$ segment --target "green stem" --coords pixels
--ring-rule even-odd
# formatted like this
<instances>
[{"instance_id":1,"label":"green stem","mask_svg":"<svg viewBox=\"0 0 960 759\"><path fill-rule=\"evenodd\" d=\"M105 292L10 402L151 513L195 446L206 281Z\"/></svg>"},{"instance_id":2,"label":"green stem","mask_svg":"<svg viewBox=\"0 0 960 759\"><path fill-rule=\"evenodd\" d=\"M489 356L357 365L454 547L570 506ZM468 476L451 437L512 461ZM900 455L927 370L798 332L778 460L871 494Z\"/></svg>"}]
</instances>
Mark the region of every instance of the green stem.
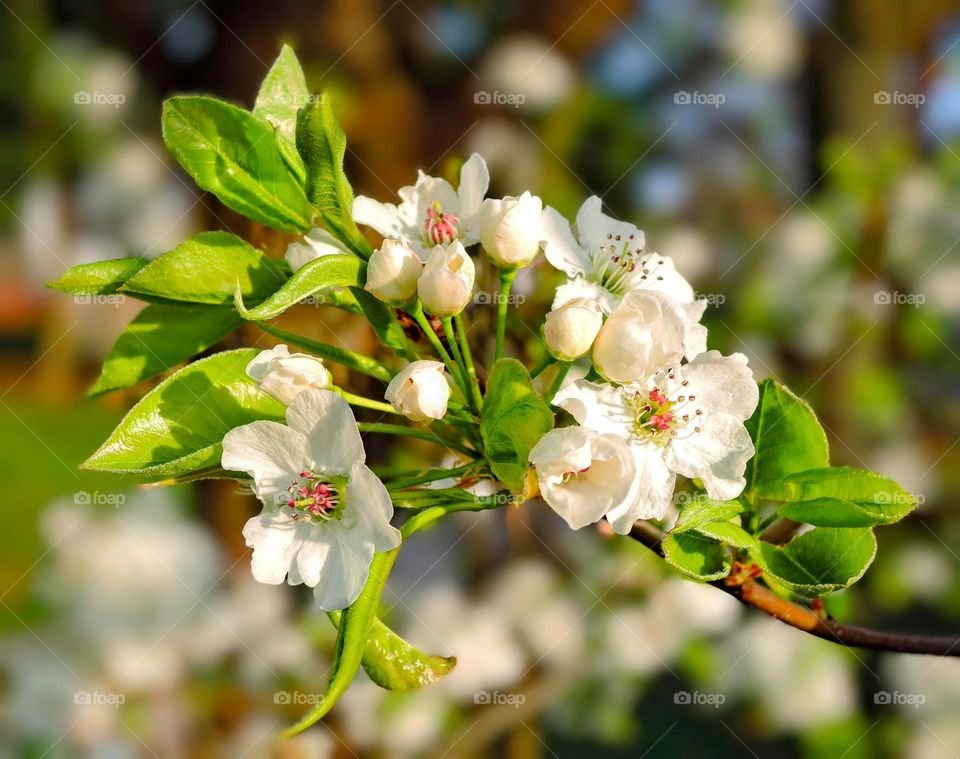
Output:
<instances>
[{"instance_id":1,"label":"green stem","mask_svg":"<svg viewBox=\"0 0 960 759\"><path fill-rule=\"evenodd\" d=\"M478 464L475 461L461 466L449 469L432 470L424 474L395 481L387 484L388 490L392 491L406 488L447 478L457 478L477 468Z\"/></svg>"},{"instance_id":2,"label":"green stem","mask_svg":"<svg viewBox=\"0 0 960 759\"><path fill-rule=\"evenodd\" d=\"M473 397L469 389L472 385L471 380L466 368L465 362L455 335L452 321L450 317L441 318L441 323L443 327L447 342L450 347L459 370L466 401L472 406L474 402Z\"/></svg>"},{"instance_id":3,"label":"green stem","mask_svg":"<svg viewBox=\"0 0 960 759\"><path fill-rule=\"evenodd\" d=\"M530 375L532 379L536 378L540 374L547 368L557 360L548 352L545 352L543 356L531 371Z\"/></svg>"},{"instance_id":4,"label":"green stem","mask_svg":"<svg viewBox=\"0 0 960 759\"><path fill-rule=\"evenodd\" d=\"M482 497L477 497L472 501L459 501L430 507L416 513L405 522L400 529L404 540L422 528L451 513L466 511L481 511L496 508L510 502L510 498L505 498L501 492L490 496Z\"/></svg>"},{"instance_id":5,"label":"green stem","mask_svg":"<svg viewBox=\"0 0 960 759\"><path fill-rule=\"evenodd\" d=\"M475 406L478 411L482 408L483 399L480 390L479 383L472 356L463 319L461 314L458 314L453 317L457 332L459 333L459 341L461 350L470 384L470 387Z\"/></svg>"},{"instance_id":6,"label":"green stem","mask_svg":"<svg viewBox=\"0 0 960 759\"><path fill-rule=\"evenodd\" d=\"M415 320L430 343L447 368L450 373L458 385L462 384L462 379L457 366L442 344L425 314L418 300L408 310L408 314ZM466 392L466 387L461 389Z\"/></svg>"},{"instance_id":7,"label":"green stem","mask_svg":"<svg viewBox=\"0 0 960 759\"><path fill-rule=\"evenodd\" d=\"M361 432L366 432L404 436L430 441L473 458L478 456L476 451L459 442L430 430L425 430L387 423L373 423L359 422L358 426Z\"/></svg>"},{"instance_id":8,"label":"green stem","mask_svg":"<svg viewBox=\"0 0 960 759\"><path fill-rule=\"evenodd\" d=\"M324 359L337 363L386 383L392 379L395 372L385 365L369 357L361 355L345 349L339 348L270 326L262 322L258 322L257 326L262 330L283 340L292 345L303 348Z\"/></svg>"},{"instance_id":9,"label":"green stem","mask_svg":"<svg viewBox=\"0 0 960 759\"><path fill-rule=\"evenodd\" d=\"M370 399L355 395L337 387L332 387L332 389L344 398L350 405L381 411L388 413L401 415L390 404Z\"/></svg>"},{"instance_id":10,"label":"green stem","mask_svg":"<svg viewBox=\"0 0 960 759\"><path fill-rule=\"evenodd\" d=\"M516 269L499 269L499 293L498 291L495 360L501 358L503 354L508 306L511 287L517 273Z\"/></svg>"},{"instance_id":11,"label":"green stem","mask_svg":"<svg viewBox=\"0 0 960 759\"><path fill-rule=\"evenodd\" d=\"M558 362L558 366L556 374L544 397L549 404L556 393L557 393L572 364L568 362Z\"/></svg>"}]
</instances>

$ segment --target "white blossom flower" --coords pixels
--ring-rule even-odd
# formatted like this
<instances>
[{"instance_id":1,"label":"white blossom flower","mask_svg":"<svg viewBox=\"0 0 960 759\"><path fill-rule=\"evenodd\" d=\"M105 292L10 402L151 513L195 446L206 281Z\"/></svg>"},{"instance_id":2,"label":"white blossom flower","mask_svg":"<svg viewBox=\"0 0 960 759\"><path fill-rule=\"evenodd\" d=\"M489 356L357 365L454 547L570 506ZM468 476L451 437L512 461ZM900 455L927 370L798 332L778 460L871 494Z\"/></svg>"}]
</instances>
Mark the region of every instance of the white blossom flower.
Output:
<instances>
[{"instance_id":1,"label":"white blossom flower","mask_svg":"<svg viewBox=\"0 0 960 759\"><path fill-rule=\"evenodd\" d=\"M223 438L223 469L246 472L253 477L253 491L265 506L261 514L248 520L243 531L247 545L253 547L252 570L255 579L266 584L281 584L286 576L290 585L305 584L312 588L322 610L345 609L357 598L366 580L374 553L391 550L400 544L400 532L389 524L394 510L388 493L378 478L365 465L365 454L356 421L345 399L330 391L312 389L299 393L287 409L286 425L262 419L232 430Z\"/></svg>"},{"instance_id":2,"label":"white blossom flower","mask_svg":"<svg viewBox=\"0 0 960 759\"><path fill-rule=\"evenodd\" d=\"M716 350L700 354L687 364L661 371L644 383L622 386L578 380L560 391L552 403L569 411L580 425L601 433L615 434L628 442L634 457L636 473L632 495L627 506L608 516L617 533L626 534L636 519L662 518L670 504L677 474L702 481L709 497L718 500L729 500L738 497L745 486L744 470L755 450L744 424L758 404L759 391L745 357L739 353L724 357Z\"/></svg>"},{"instance_id":3,"label":"white blossom flower","mask_svg":"<svg viewBox=\"0 0 960 759\"><path fill-rule=\"evenodd\" d=\"M542 232L545 256L553 266L567 275L569 281L557 289L553 308L577 297L589 297L598 301L605 313L610 313L625 294L637 290L651 290L667 294L676 301L693 321L699 321L706 306L704 301L696 300L692 287L676 270L670 258L653 252L644 252L645 233L632 224L614 219L601 212L601 199L593 195L583 203L576 216L577 237L573 234L569 222L552 207L545 208L542 215Z\"/></svg>"},{"instance_id":4,"label":"white blossom flower","mask_svg":"<svg viewBox=\"0 0 960 759\"><path fill-rule=\"evenodd\" d=\"M447 245L456 240L461 240L465 246L479 242L478 219L481 203L489 185L489 173L484 159L474 152L461 168L459 189L455 190L446 180L429 176L420 171L415 185L399 189L400 204L382 203L365 196L355 198L352 214L356 222L373 228L385 237L401 240L416 251L422 259L427 259L436 245Z\"/></svg>"},{"instance_id":5,"label":"white blossom flower","mask_svg":"<svg viewBox=\"0 0 960 759\"><path fill-rule=\"evenodd\" d=\"M544 435L530 452L529 459L536 471L541 495L548 505L574 529L579 529L598 520L622 507L631 493L635 472L634 462L629 447L622 437L608 433L602 434L588 428L575 426L552 430Z\"/></svg>"},{"instance_id":6,"label":"white blossom flower","mask_svg":"<svg viewBox=\"0 0 960 759\"><path fill-rule=\"evenodd\" d=\"M475 278L475 265L461 242L457 240L445 247L438 245L426 263L418 282L418 294L423 307L428 313L441 317L447 317L460 313L471 299Z\"/></svg>"},{"instance_id":7,"label":"white blossom flower","mask_svg":"<svg viewBox=\"0 0 960 759\"><path fill-rule=\"evenodd\" d=\"M690 321L674 300L660 292L640 290L626 294L600 329L593 344L592 357L595 367L609 381L624 383L642 382L661 368L677 364L684 355L690 359L706 350L707 329L698 323Z\"/></svg>"},{"instance_id":8,"label":"white blossom flower","mask_svg":"<svg viewBox=\"0 0 960 759\"><path fill-rule=\"evenodd\" d=\"M483 201L479 215L479 233L481 242L488 257L496 266L503 268L519 268L527 265L534 259L540 248L542 203L540 198L525 191L520 197L489 198Z\"/></svg>"},{"instance_id":9,"label":"white blossom flower","mask_svg":"<svg viewBox=\"0 0 960 759\"><path fill-rule=\"evenodd\" d=\"M348 254L349 252L339 240L322 228L316 227L305 235L302 242L293 242L287 246L284 256L292 271L296 271L306 264L318 258L330 255L341 254Z\"/></svg>"},{"instance_id":10,"label":"white blossom flower","mask_svg":"<svg viewBox=\"0 0 960 759\"><path fill-rule=\"evenodd\" d=\"M423 269L423 264L419 256L410 248L401 241L386 239L379 249L373 252L368 262L365 289L382 301L396 305L402 304L416 296L418 279Z\"/></svg>"},{"instance_id":11,"label":"white blossom flower","mask_svg":"<svg viewBox=\"0 0 960 759\"><path fill-rule=\"evenodd\" d=\"M569 362L581 357L590 350L603 323L603 314L598 304L591 298L576 298L549 312L546 316L544 327L544 340L550 353L560 361Z\"/></svg>"},{"instance_id":12,"label":"white blossom flower","mask_svg":"<svg viewBox=\"0 0 960 759\"><path fill-rule=\"evenodd\" d=\"M385 399L399 412L414 421L423 422L442 419L447 410L448 401L452 391L442 362L426 360L418 360L409 364L392 379L385 392Z\"/></svg>"},{"instance_id":13,"label":"white blossom flower","mask_svg":"<svg viewBox=\"0 0 960 759\"><path fill-rule=\"evenodd\" d=\"M321 358L301 353L290 353L286 344L281 344L270 350L264 350L248 363L245 371L257 384L260 388L285 404L290 404L297 394L306 389L321 389L330 386L330 376Z\"/></svg>"}]
</instances>

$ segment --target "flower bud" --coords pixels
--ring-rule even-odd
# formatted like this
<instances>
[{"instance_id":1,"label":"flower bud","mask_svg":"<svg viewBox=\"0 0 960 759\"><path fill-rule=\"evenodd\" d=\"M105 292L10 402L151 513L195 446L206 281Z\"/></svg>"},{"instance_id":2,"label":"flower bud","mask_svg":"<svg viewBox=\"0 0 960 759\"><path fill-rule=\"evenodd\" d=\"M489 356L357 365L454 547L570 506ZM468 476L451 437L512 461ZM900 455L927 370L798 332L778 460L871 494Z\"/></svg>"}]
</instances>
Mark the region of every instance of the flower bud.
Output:
<instances>
[{"instance_id":1,"label":"flower bud","mask_svg":"<svg viewBox=\"0 0 960 759\"><path fill-rule=\"evenodd\" d=\"M318 258L329 255L349 253L343 244L327 231L316 226L305 235L302 242L295 242L288 245L284 255L286 261L294 272L306 264Z\"/></svg>"},{"instance_id":2,"label":"flower bud","mask_svg":"<svg viewBox=\"0 0 960 759\"><path fill-rule=\"evenodd\" d=\"M623 383L642 382L658 371L679 362L684 353L685 318L679 307L668 296L652 291L639 290L627 294L612 312L599 331L593 344L592 357L594 365L604 378L610 381Z\"/></svg>"},{"instance_id":3,"label":"flower bud","mask_svg":"<svg viewBox=\"0 0 960 759\"><path fill-rule=\"evenodd\" d=\"M535 468L541 495L548 505L575 530L598 521L626 504L631 495L631 486L636 477L635 461L626 442L615 434L602 434L584 427L575 426L556 429L546 433L531 450L528 458Z\"/></svg>"},{"instance_id":4,"label":"flower bud","mask_svg":"<svg viewBox=\"0 0 960 759\"><path fill-rule=\"evenodd\" d=\"M540 198L525 191L520 197L489 198L484 200L479 213L480 235L481 242L489 259L497 266L503 268L518 268L528 265L538 253L541 239L541 221L542 203Z\"/></svg>"},{"instance_id":5,"label":"flower bud","mask_svg":"<svg viewBox=\"0 0 960 759\"><path fill-rule=\"evenodd\" d=\"M261 351L246 367L246 373L256 382L260 389L268 393L283 403L289 405L300 392L310 388L321 389L330 386L329 373L320 358L301 353L290 354L286 345L281 344L270 350Z\"/></svg>"},{"instance_id":6,"label":"flower bud","mask_svg":"<svg viewBox=\"0 0 960 759\"><path fill-rule=\"evenodd\" d=\"M418 294L423 307L428 313L441 317L448 317L460 313L471 299L475 276L475 265L460 241L455 241L446 247L436 246L427 261L418 282Z\"/></svg>"},{"instance_id":7,"label":"flower bud","mask_svg":"<svg viewBox=\"0 0 960 759\"><path fill-rule=\"evenodd\" d=\"M417 294L417 283L423 268L423 264L415 252L400 241L388 239L370 257L367 267L367 278L365 289L381 300L389 304L398 305L412 299Z\"/></svg>"},{"instance_id":8,"label":"flower bud","mask_svg":"<svg viewBox=\"0 0 960 759\"><path fill-rule=\"evenodd\" d=\"M418 360L409 364L390 381L385 394L385 399L400 413L414 421L423 422L442 419L445 414L451 391L444 369L444 363L426 360Z\"/></svg>"},{"instance_id":9,"label":"flower bud","mask_svg":"<svg viewBox=\"0 0 960 759\"><path fill-rule=\"evenodd\" d=\"M552 310L547 314L544 326L544 338L548 351L560 361L569 362L581 357L589 351L603 323L603 313L598 303L590 298L576 298Z\"/></svg>"}]
</instances>

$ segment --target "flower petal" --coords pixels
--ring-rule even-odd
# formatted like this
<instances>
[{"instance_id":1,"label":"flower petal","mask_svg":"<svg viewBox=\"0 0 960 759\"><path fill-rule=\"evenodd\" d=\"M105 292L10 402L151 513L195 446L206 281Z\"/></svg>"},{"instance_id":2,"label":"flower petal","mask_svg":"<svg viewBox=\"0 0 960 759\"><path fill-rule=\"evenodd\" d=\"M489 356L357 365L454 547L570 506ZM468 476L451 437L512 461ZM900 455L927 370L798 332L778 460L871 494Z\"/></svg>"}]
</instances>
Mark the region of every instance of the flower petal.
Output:
<instances>
[{"instance_id":1,"label":"flower petal","mask_svg":"<svg viewBox=\"0 0 960 759\"><path fill-rule=\"evenodd\" d=\"M263 378L266 372L268 364L275 358L286 357L290 355L288 347L284 344L279 344L272 349L260 351L246 366L245 371L250 378L259 383Z\"/></svg>"},{"instance_id":2,"label":"flower petal","mask_svg":"<svg viewBox=\"0 0 960 759\"><path fill-rule=\"evenodd\" d=\"M709 497L721 501L733 499L741 494L745 485L744 473L747 462L755 452L751 439L741 420L724 413L715 413L704 418L699 424L699 431L674 438L667 447L666 462L673 471L686 477L701 479Z\"/></svg>"},{"instance_id":3,"label":"flower petal","mask_svg":"<svg viewBox=\"0 0 960 759\"><path fill-rule=\"evenodd\" d=\"M602 245L606 245L611 239L628 240L632 235L634 241L630 247L642 248L645 242L645 234L633 224L617 220L603 213L601 199L595 195L585 200L576 216L577 234L581 246L591 255L595 255Z\"/></svg>"},{"instance_id":4,"label":"flower petal","mask_svg":"<svg viewBox=\"0 0 960 759\"><path fill-rule=\"evenodd\" d=\"M399 210L396 205L388 203L382 203L365 196L359 196L354 199L352 210L352 216L357 223L371 227L386 238L403 238L406 231L401 223Z\"/></svg>"},{"instance_id":5,"label":"flower petal","mask_svg":"<svg viewBox=\"0 0 960 759\"><path fill-rule=\"evenodd\" d=\"M310 588L315 587L319 581L331 549L331 542L327 533L327 525L322 523L307 524L310 529L305 532L295 565L296 577ZM290 584L294 584L294 572L292 567Z\"/></svg>"},{"instance_id":6,"label":"flower petal","mask_svg":"<svg viewBox=\"0 0 960 759\"><path fill-rule=\"evenodd\" d=\"M581 276L577 276L561 286L557 288L551 308L556 309L577 298L588 298L597 302L603 312L608 315L616 305L616 300L611 293L601 286L588 280Z\"/></svg>"},{"instance_id":7,"label":"flower petal","mask_svg":"<svg viewBox=\"0 0 960 759\"><path fill-rule=\"evenodd\" d=\"M319 471L329 474L347 474L356 463L364 463L365 453L355 418L347 401L331 390L308 389L298 393L289 406L286 415L288 425L306 437L306 448L314 465Z\"/></svg>"},{"instance_id":8,"label":"flower petal","mask_svg":"<svg viewBox=\"0 0 960 759\"><path fill-rule=\"evenodd\" d=\"M479 239L478 228L478 215L483 199L487 192L489 185L489 172L484 158L474 152L461 168L460 175L460 182L458 190L460 222L465 236L470 238L472 242L465 243L471 244Z\"/></svg>"},{"instance_id":9,"label":"flower petal","mask_svg":"<svg viewBox=\"0 0 960 759\"><path fill-rule=\"evenodd\" d=\"M345 530L336 522L327 523L317 538L329 545L324 551L326 558L314 589L314 595L320 608L325 611L344 609L348 607L357 599L368 577L370 564L375 551L372 543L368 541L355 542L349 530Z\"/></svg>"},{"instance_id":10,"label":"flower petal","mask_svg":"<svg viewBox=\"0 0 960 759\"><path fill-rule=\"evenodd\" d=\"M739 353L728 356L721 355L719 351L714 350L699 354L689 363L680 368L678 374L689 383L688 394L695 394L697 407L706 414L723 413L744 421L750 418L759 402L759 390L745 356Z\"/></svg>"},{"instance_id":11,"label":"flower petal","mask_svg":"<svg viewBox=\"0 0 960 759\"><path fill-rule=\"evenodd\" d=\"M259 420L230 430L224 437L221 465L225 470L246 472L254 478L254 492L265 505L272 506L285 501L286 489L299 472L309 465L310 459L307 448L307 440L301 433L285 425L273 421Z\"/></svg>"},{"instance_id":12,"label":"flower petal","mask_svg":"<svg viewBox=\"0 0 960 759\"><path fill-rule=\"evenodd\" d=\"M301 529L304 525L285 510L271 510L247 520L243 530L246 545L253 548L251 567L254 578L259 582L269 584L279 584L283 582L302 544L303 534Z\"/></svg>"},{"instance_id":13,"label":"flower petal","mask_svg":"<svg viewBox=\"0 0 960 759\"><path fill-rule=\"evenodd\" d=\"M591 269L592 265L590 255L577 242L573 235L569 222L557 211L549 206L543 209L541 216L541 231L544 242L544 254L550 264L555 268L566 273L570 278L580 275L586 275Z\"/></svg>"},{"instance_id":14,"label":"flower petal","mask_svg":"<svg viewBox=\"0 0 960 759\"><path fill-rule=\"evenodd\" d=\"M351 534L356 533L356 538L371 542L376 551L388 551L400 545L401 533L389 523L393 513L393 505L388 492L377 476L365 465L359 464L353 468L346 490L346 511L343 518L345 527L350 526ZM356 524L352 523L356 516Z\"/></svg>"},{"instance_id":15,"label":"flower petal","mask_svg":"<svg viewBox=\"0 0 960 759\"><path fill-rule=\"evenodd\" d=\"M633 418L623 402L623 391L608 383L595 383L585 380L578 380L563 388L554 396L551 403L566 410L583 426L601 433L611 433L623 438L629 438L631 433Z\"/></svg>"},{"instance_id":16,"label":"flower petal","mask_svg":"<svg viewBox=\"0 0 960 759\"><path fill-rule=\"evenodd\" d=\"M676 480L676 476L668 467L664 459L663 449L651 443L636 443L630 446L635 465L635 475L630 493L623 503L609 512L607 518L616 533L626 535L637 519L659 519L664 516L672 500Z\"/></svg>"}]
</instances>

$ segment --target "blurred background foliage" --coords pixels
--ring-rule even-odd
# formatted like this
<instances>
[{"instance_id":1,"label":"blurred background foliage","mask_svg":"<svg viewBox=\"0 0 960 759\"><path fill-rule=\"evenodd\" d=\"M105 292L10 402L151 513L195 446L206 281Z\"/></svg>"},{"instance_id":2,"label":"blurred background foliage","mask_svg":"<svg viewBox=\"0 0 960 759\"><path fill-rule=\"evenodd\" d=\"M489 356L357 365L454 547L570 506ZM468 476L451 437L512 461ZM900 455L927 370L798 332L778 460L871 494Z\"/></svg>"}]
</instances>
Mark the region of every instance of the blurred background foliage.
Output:
<instances>
[{"instance_id":1,"label":"blurred background foliage","mask_svg":"<svg viewBox=\"0 0 960 759\"><path fill-rule=\"evenodd\" d=\"M42 286L72 264L127 255L156 256L200 229L229 228L279 255L288 241L233 214L199 192L165 154L159 132L160 101L174 91L205 91L248 105L282 41L297 48L312 87L332 94L349 139L348 170L357 192L388 200L421 169L449 176L473 150L487 157L495 196L530 189L571 216L587 195L599 194L611 213L644 226L649 248L668 254L707 299L711 347L747 353L758 377L776 375L813 403L829 432L834 463L877 468L923 498L923 506L900 526L879 531L880 554L863 583L828 600L836 617L883 628L944 634L960 630L960 371L960 12L947 0L908 4L889 0L679 0L555 2L275 1L44 2L5 0L0 27L0 485L5 506L0 513L0 756L596 756L956 756L960 751L960 666L954 661L847 651L749 613L718 592L673 578L640 548L595 531L570 532L540 505L450 520L402 555L386 598L388 620L425 650L460 658L454 674L423 692L389 695L361 677L324 725L282 746L275 736L322 686L333 635L303 590L253 584L240 529L256 505L227 482L144 492L128 481L77 470L145 386L90 402L84 396L114 338L140 306L117 296L95 303L51 293ZM542 259L518 281L514 355L537 357L539 323L558 279ZM365 325L334 309L301 305L280 324L322 339L339 338L362 352L377 349ZM371 438L370 455L381 468L440 463L430 446L393 451ZM249 326L234 342L270 346L273 340ZM480 302L472 318L489 319L491 308Z\"/></svg>"}]
</instances>

